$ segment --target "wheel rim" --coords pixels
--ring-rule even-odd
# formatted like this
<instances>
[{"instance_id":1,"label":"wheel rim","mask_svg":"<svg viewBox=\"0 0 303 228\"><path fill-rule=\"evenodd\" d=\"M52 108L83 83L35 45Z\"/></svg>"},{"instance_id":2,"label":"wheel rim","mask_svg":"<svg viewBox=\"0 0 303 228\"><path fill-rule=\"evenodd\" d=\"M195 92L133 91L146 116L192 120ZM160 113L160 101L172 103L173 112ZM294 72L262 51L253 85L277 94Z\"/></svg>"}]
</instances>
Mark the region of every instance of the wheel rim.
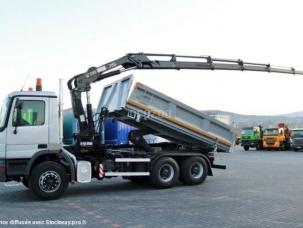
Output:
<instances>
[{"instance_id":1,"label":"wheel rim","mask_svg":"<svg viewBox=\"0 0 303 228\"><path fill-rule=\"evenodd\" d=\"M174 178L175 172L173 166L169 164L165 164L161 166L160 171L160 175L161 181L165 182L165 183L169 182Z\"/></svg>"},{"instance_id":2,"label":"wheel rim","mask_svg":"<svg viewBox=\"0 0 303 228\"><path fill-rule=\"evenodd\" d=\"M200 162L196 162L192 164L190 172L191 175L194 179L198 179L202 177L204 172L203 166Z\"/></svg>"},{"instance_id":3,"label":"wheel rim","mask_svg":"<svg viewBox=\"0 0 303 228\"><path fill-rule=\"evenodd\" d=\"M57 172L53 171L46 171L40 176L39 181L39 186L42 191L47 193L51 193L57 191L59 188L61 184L61 178L59 174Z\"/></svg>"}]
</instances>

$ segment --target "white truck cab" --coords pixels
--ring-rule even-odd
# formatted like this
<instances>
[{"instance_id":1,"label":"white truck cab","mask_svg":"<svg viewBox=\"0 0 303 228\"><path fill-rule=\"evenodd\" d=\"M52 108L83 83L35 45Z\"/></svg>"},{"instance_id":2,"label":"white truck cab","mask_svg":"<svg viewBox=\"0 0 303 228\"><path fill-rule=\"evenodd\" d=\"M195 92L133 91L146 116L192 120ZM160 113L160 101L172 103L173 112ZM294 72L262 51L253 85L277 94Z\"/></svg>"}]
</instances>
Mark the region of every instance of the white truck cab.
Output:
<instances>
[{"instance_id":1,"label":"white truck cab","mask_svg":"<svg viewBox=\"0 0 303 228\"><path fill-rule=\"evenodd\" d=\"M5 99L2 106L0 116L0 180L4 181L17 179L24 175L27 165L31 158L40 151L60 149L59 136L58 99L55 92L35 91L11 92Z\"/></svg>"}]
</instances>

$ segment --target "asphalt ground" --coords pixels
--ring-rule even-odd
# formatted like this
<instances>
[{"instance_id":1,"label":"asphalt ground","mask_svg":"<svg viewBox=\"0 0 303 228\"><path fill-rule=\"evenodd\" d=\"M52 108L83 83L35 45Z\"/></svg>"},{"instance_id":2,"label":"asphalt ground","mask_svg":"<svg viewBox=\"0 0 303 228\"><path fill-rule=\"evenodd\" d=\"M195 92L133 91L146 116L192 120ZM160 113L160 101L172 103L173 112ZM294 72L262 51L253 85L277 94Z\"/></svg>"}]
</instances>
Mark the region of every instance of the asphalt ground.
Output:
<instances>
[{"instance_id":1,"label":"asphalt ground","mask_svg":"<svg viewBox=\"0 0 303 228\"><path fill-rule=\"evenodd\" d=\"M31 192L22 185L14 182L0 184L0 227L108 227L114 228L123 227L213 227L279 227L283 228L290 227L303 227L303 152L252 151L244 151L238 146L232 154L217 154L216 163L227 165L227 170L214 170L214 176L207 179L201 186L185 186L180 183L175 187L170 189L158 190L152 188L149 183L143 184L134 184L126 180L116 178L103 181L95 181L89 184L77 184L70 186L65 194L61 199L53 201L41 201L32 196Z\"/></svg>"}]
</instances>

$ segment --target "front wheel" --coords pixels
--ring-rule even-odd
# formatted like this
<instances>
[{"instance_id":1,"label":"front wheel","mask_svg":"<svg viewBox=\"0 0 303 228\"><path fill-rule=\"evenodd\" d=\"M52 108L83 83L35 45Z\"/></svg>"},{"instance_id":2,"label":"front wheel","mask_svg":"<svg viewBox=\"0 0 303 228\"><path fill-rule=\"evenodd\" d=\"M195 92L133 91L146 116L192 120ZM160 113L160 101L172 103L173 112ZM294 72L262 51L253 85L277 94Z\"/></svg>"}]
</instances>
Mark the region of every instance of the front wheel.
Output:
<instances>
[{"instance_id":1,"label":"front wheel","mask_svg":"<svg viewBox=\"0 0 303 228\"><path fill-rule=\"evenodd\" d=\"M29 188L28 180L24 178L22 178L22 182L25 187L28 188Z\"/></svg>"},{"instance_id":2,"label":"front wheel","mask_svg":"<svg viewBox=\"0 0 303 228\"><path fill-rule=\"evenodd\" d=\"M256 150L259 151L260 149L260 145L256 145Z\"/></svg>"},{"instance_id":3,"label":"front wheel","mask_svg":"<svg viewBox=\"0 0 303 228\"><path fill-rule=\"evenodd\" d=\"M207 177L208 173L208 166L205 160L199 157L191 157L183 161L181 168L181 179L185 184L190 185L197 185L203 183Z\"/></svg>"},{"instance_id":4,"label":"front wheel","mask_svg":"<svg viewBox=\"0 0 303 228\"><path fill-rule=\"evenodd\" d=\"M284 142L282 142L280 146L280 150L283 151L287 150L286 149L286 143Z\"/></svg>"},{"instance_id":5,"label":"front wheel","mask_svg":"<svg viewBox=\"0 0 303 228\"><path fill-rule=\"evenodd\" d=\"M248 151L249 150L249 146L245 145L244 148L245 151Z\"/></svg>"},{"instance_id":6,"label":"front wheel","mask_svg":"<svg viewBox=\"0 0 303 228\"><path fill-rule=\"evenodd\" d=\"M69 183L68 179L68 175L65 169L61 164L52 161L48 161L40 164L35 167L32 171L29 178L29 186L33 193L38 197L42 199L51 200L59 198L65 191Z\"/></svg>"}]
</instances>

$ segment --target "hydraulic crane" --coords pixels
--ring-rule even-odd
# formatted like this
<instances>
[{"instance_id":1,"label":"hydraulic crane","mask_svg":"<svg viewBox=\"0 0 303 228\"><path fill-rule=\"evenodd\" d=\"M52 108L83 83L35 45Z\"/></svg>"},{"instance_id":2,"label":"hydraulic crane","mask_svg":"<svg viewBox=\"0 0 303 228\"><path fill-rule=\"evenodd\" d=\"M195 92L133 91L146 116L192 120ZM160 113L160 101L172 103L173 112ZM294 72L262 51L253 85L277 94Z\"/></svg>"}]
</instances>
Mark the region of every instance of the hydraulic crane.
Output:
<instances>
[{"instance_id":1,"label":"hydraulic crane","mask_svg":"<svg viewBox=\"0 0 303 228\"><path fill-rule=\"evenodd\" d=\"M75 76L68 81L68 87L71 93L73 113L79 124L80 132L76 136L77 142L67 146L61 142L60 125L63 121L60 114L61 104L54 92L41 90L41 80L37 85L37 91L16 91L8 94L3 104L0 119L0 182L5 182L13 180L21 182L37 196L44 199L56 199L64 193L69 183L89 183L94 179L101 180L105 178L122 177L133 182L140 182L148 180L157 188L171 188L179 181L187 185L195 185L202 184L208 176L213 176L212 168L225 169L225 165L215 164L215 150L228 152L232 146L234 139L231 127L182 103L138 82L132 87L132 76L125 77L104 87L98 109L98 119L94 118L90 98L91 84L132 69L145 70L183 69L255 71L303 75L303 71L298 71L293 68L274 67L269 64L264 64L245 62L241 60L220 59L207 56L188 56L136 53L138 54L128 54L116 60L99 67L91 67L87 72ZM137 128L127 133L128 138L132 143L117 146L104 142L105 135L112 130L104 131L104 124L108 112L109 116ZM145 134L153 134L169 141L164 143L147 143L144 138ZM82 93L86 93L87 102L85 110L81 98ZM95 119L102 125L98 130L94 123Z\"/></svg>"},{"instance_id":2,"label":"hydraulic crane","mask_svg":"<svg viewBox=\"0 0 303 228\"><path fill-rule=\"evenodd\" d=\"M246 62L240 59L232 59L214 58L210 56L192 56L169 54L132 53L130 53L118 59L98 67L90 67L87 72L72 77L68 82L68 87L71 93L72 106L75 117L78 121L80 130L77 138L79 142L86 141L94 141L94 139L98 134L95 130L93 116L92 106L90 98L90 94L91 84L97 82L106 78L111 77L130 70L180 70L184 69L201 70L219 70L242 71L251 71L268 72L288 74L296 74L303 75L303 71L299 71L292 67L288 68L273 66L269 64ZM87 103L85 112L80 95L84 92L86 93Z\"/></svg>"}]
</instances>

